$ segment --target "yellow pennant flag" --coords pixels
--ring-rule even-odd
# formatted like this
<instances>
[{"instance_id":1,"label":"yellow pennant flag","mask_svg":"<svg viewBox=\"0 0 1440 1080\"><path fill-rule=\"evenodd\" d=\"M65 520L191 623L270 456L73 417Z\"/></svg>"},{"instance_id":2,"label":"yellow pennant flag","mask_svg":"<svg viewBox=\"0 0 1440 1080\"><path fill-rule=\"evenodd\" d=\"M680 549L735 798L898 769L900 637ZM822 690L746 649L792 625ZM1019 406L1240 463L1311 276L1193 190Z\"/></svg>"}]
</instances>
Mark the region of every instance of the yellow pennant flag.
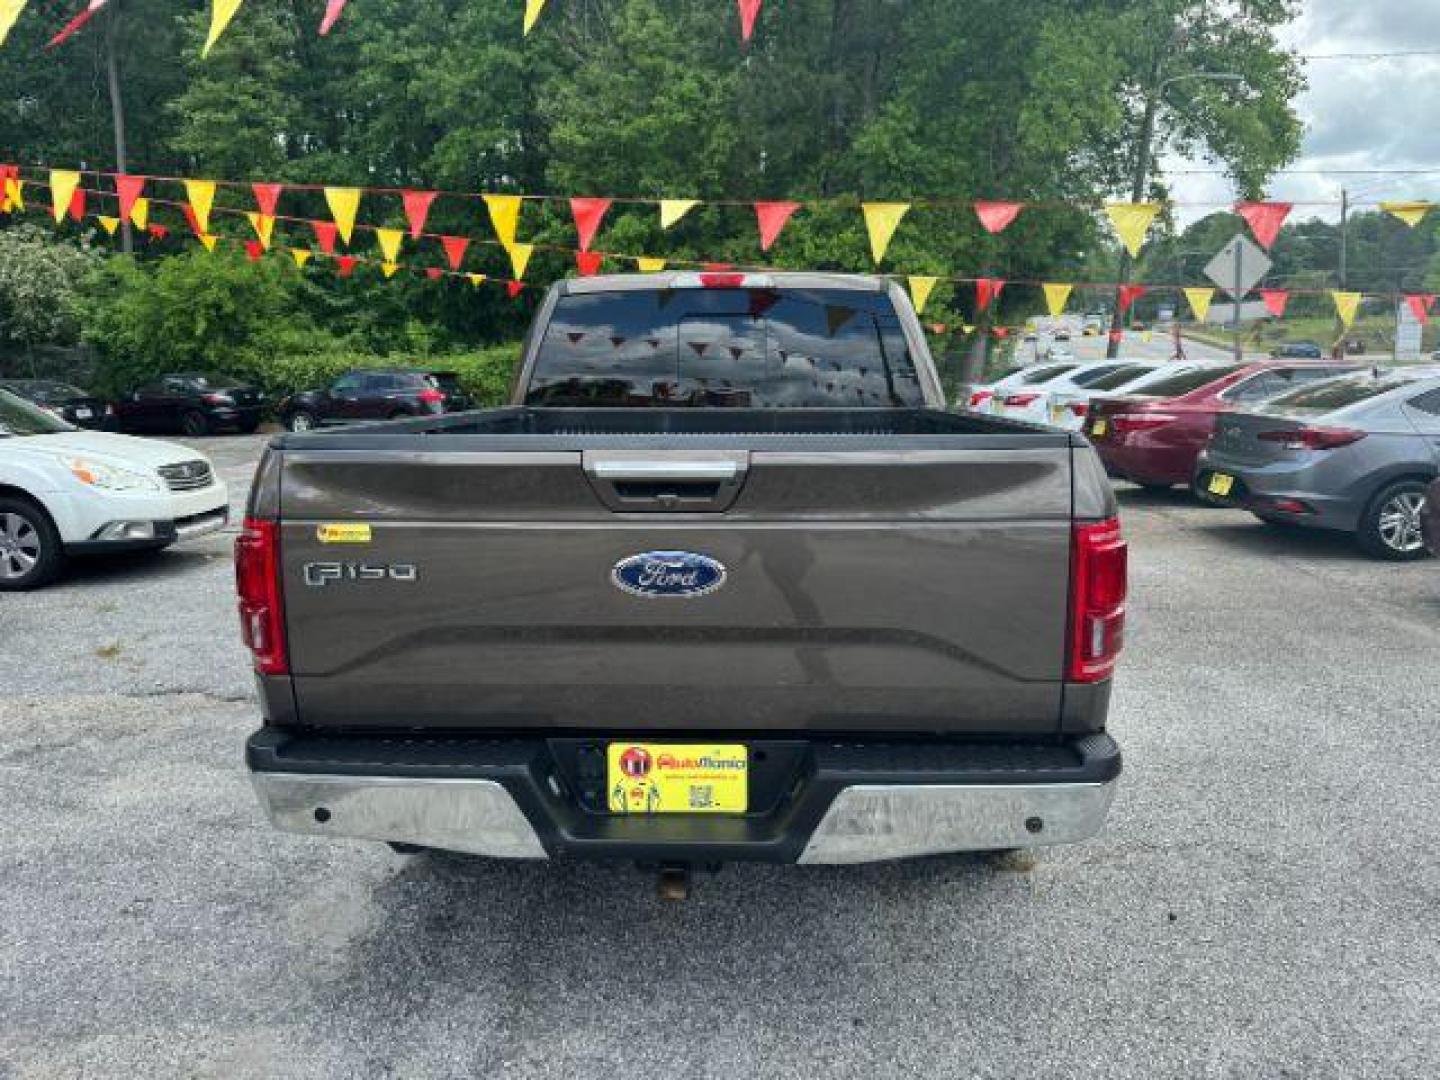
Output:
<instances>
[{"instance_id":1,"label":"yellow pennant flag","mask_svg":"<svg viewBox=\"0 0 1440 1080\"><path fill-rule=\"evenodd\" d=\"M214 181L185 179L184 184L188 200L193 211L198 231L203 234L208 232L209 219L216 191L216 185Z\"/></svg>"},{"instance_id":2,"label":"yellow pennant flag","mask_svg":"<svg viewBox=\"0 0 1440 1080\"><path fill-rule=\"evenodd\" d=\"M29 0L0 0L0 44L3 44L16 21Z\"/></svg>"},{"instance_id":3,"label":"yellow pennant flag","mask_svg":"<svg viewBox=\"0 0 1440 1080\"><path fill-rule=\"evenodd\" d=\"M276 217L249 210L246 215L264 250L269 251Z\"/></svg>"},{"instance_id":4,"label":"yellow pennant flag","mask_svg":"<svg viewBox=\"0 0 1440 1080\"><path fill-rule=\"evenodd\" d=\"M1160 203L1154 202L1144 203L1115 203L1107 204L1105 209L1115 231L1132 257L1138 256L1145 239L1146 234L1162 207Z\"/></svg>"},{"instance_id":5,"label":"yellow pennant flag","mask_svg":"<svg viewBox=\"0 0 1440 1080\"><path fill-rule=\"evenodd\" d=\"M480 287L487 279L487 275L480 273L466 273L466 277L474 287Z\"/></svg>"},{"instance_id":6,"label":"yellow pennant flag","mask_svg":"<svg viewBox=\"0 0 1440 1080\"><path fill-rule=\"evenodd\" d=\"M522 201L522 197L517 195L484 195L484 200L488 209L493 228L501 244L507 248L515 243Z\"/></svg>"},{"instance_id":7,"label":"yellow pennant flag","mask_svg":"<svg viewBox=\"0 0 1440 1080\"><path fill-rule=\"evenodd\" d=\"M119 227L120 222L118 218L104 215L99 215L97 219L102 228L108 235L113 236Z\"/></svg>"},{"instance_id":8,"label":"yellow pennant flag","mask_svg":"<svg viewBox=\"0 0 1440 1080\"><path fill-rule=\"evenodd\" d=\"M527 268L535 246L528 243L517 243L509 245L507 249L512 263L513 279L517 281L523 280Z\"/></svg>"},{"instance_id":9,"label":"yellow pennant flag","mask_svg":"<svg viewBox=\"0 0 1440 1080\"><path fill-rule=\"evenodd\" d=\"M877 265L882 261L899 224L910 208L909 203L861 203L874 261Z\"/></svg>"},{"instance_id":10,"label":"yellow pennant flag","mask_svg":"<svg viewBox=\"0 0 1440 1080\"><path fill-rule=\"evenodd\" d=\"M382 264L382 270L384 277L388 279L394 276L398 269L398 263L386 259Z\"/></svg>"},{"instance_id":11,"label":"yellow pennant flag","mask_svg":"<svg viewBox=\"0 0 1440 1080\"><path fill-rule=\"evenodd\" d=\"M309 249L293 248L290 253L297 267L302 268L309 262L314 253Z\"/></svg>"},{"instance_id":12,"label":"yellow pennant flag","mask_svg":"<svg viewBox=\"0 0 1440 1080\"><path fill-rule=\"evenodd\" d=\"M642 257L637 257L636 260L637 269L642 273L654 273L662 271L666 268L667 260L662 258Z\"/></svg>"},{"instance_id":13,"label":"yellow pennant flag","mask_svg":"<svg viewBox=\"0 0 1440 1080\"><path fill-rule=\"evenodd\" d=\"M660 200L660 219L662 229L668 229L676 223L699 204L699 200Z\"/></svg>"},{"instance_id":14,"label":"yellow pennant flag","mask_svg":"<svg viewBox=\"0 0 1440 1080\"><path fill-rule=\"evenodd\" d=\"M130 217L133 224L140 230L146 230L149 221L150 201L147 197L140 197L135 200L132 206Z\"/></svg>"},{"instance_id":15,"label":"yellow pennant flag","mask_svg":"<svg viewBox=\"0 0 1440 1080\"><path fill-rule=\"evenodd\" d=\"M25 207L23 196L24 181L13 177L5 180L5 211L23 211Z\"/></svg>"},{"instance_id":16,"label":"yellow pennant flag","mask_svg":"<svg viewBox=\"0 0 1440 1080\"><path fill-rule=\"evenodd\" d=\"M325 187L324 192L332 217L338 229L339 234L347 246L350 242L361 197L361 191L355 188Z\"/></svg>"},{"instance_id":17,"label":"yellow pennant flag","mask_svg":"<svg viewBox=\"0 0 1440 1080\"><path fill-rule=\"evenodd\" d=\"M1391 201L1379 203L1381 210L1394 216L1412 228L1416 227L1430 210L1434 207L1434 203L1423 201Z\"/></svg>"},{"instance_id":18,"label":"yellow pennant flag","mask_svg":"<svg viewBox=\"0 0 1440 1080\"><path fill-rule=\"evenodd\" d=\"M529 34L542 13L546 0L526 0L522 36Z\"/></svg>"},{"instance_id":19,"label":"yellow pennant flag","mask_svg":"<svg viewBox=\"0 0 1440 1080\"><path fill-rule=\"evenodd\" d=\"M1206 321L1216 289L1206 287L1188 287L1183 290L1186 299L1197 321L1202 323Z\"/></svg>"},{"instance_id":20,"label":"yellow pennant flag","mask_svg":"<svg viewBox=\"0 0 1440 1080\"><path fill-rule=\"evenodd\" d=\"M1058 317L1063 313L1073 290L1073 285L1065 283L1050 283L1042 286L1048 312L1051 317Z\"/></svg>"},{"instance_id":21,"label":"yellow pennant flag","mask_svg":"<svg viewBox=\"0 0 1440 1080\"><path fill-rule=\"evenodd\" d=\"M923 312L934 289L940 278L932 276L913 276L908 276L908 284L916 312L919 313Z\"/></svg>"},{"instance_id":22,"label":"yellow pennant flag","mask_svg":"<svg viewBox=\"0 0 1440 1080\"><path fill-rule=\"evenodd\" d=\"M51 169L50 174L50 186L54 219L58 223L62 221L67 213L74 194L79 185L81 177L79 171Z\"/></svg>"},{"instance_id":23,"label":"yellow pennant flag","mask_svg":"<svg viewBox=\"0 0 1440 1080\"><path fill-rule=\"evenodd\" d=\"M241 6L242 0L212 0L211 22L206 41L202 50L202 58L207 57L212 47L227 27Z\"/></svg>"},{"instance_id":24,"label":"yellow pennant flag","mask_svg":"<svg viewBox=\"0 0 1440 1080\"><path fill-rule=\"evenodd\" d=\"M385 261L393 264L397 259L402 240L403 234L400 229L378 228L375 231L376 239Z\"/></svg>"},{"instance_id":25,"label":"yellow pennant flag","mask_svg":"<svg viewBox=\"0 0 1440 1080\"><path fill-rule=\"evenodd\" d=\"M1339 291L1332 291L1331 295L1338 315L1343 327L1347 330L1351 327L1357 315L1359 306L1362 299L1362 294L1357 292Z\"/></svg>"},{"instance_id":26,"label":"yellow pennant flag","mask_svg":"<svg viewBox=\"0 0 1440 1080\"><path fill-rule=\"evenodd\" d=\"M207 251L213 253L218 239L216 235L208 233L201 233L198 238Z\"/></svg>"}]
</instances>

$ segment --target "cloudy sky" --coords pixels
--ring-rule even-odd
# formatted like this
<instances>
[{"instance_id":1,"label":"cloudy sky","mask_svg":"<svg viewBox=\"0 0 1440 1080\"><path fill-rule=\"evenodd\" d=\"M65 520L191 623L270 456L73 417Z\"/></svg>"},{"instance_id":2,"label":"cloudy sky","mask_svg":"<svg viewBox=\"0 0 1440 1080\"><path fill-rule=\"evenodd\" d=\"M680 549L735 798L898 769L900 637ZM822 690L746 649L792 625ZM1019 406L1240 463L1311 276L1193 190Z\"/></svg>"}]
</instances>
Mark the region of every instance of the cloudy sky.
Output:
<instances>
[{"instance_id":1,"label":"cloudy sky","mask_svg":"<svg viewBox=\"0 0 1440 1080\"><path fill-rule=\"evenodd\" d=\"M1283 201L1338 201L1341 184L1350 189L1353 201L1366 202L1420 198L1440 201L1440 58L1440 54L1369 60L1314 60L1305 65L1310 87L1296 105L1306 128L1303 153L1291 170L1430 170L1429 175L1286 175L1275 178L1269 196ZM1440 50L1440 0L1300 0L1301 14L1283 35L1284 44L1304 54ZM1235 193L1224 177L1173 176L1177 200L1230 200ZM1296 215L1338 217L1338 208L1297 206ZM1204 168L1208 163L1166 159L1167 169ZM1203 208L1185 219L1204 215Z\"/></svg>"}]
</instances>

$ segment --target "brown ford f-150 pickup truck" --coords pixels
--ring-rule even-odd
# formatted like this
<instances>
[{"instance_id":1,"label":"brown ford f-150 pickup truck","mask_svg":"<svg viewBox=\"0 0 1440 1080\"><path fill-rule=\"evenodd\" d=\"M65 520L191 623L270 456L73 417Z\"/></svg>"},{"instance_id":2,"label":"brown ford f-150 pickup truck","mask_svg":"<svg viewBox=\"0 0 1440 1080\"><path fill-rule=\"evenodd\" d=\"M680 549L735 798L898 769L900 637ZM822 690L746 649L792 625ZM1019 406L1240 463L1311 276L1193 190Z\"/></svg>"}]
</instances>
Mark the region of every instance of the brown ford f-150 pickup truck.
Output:
<instances>
[{"instance_id":1,"label":"brown ford f-150 pickup truck","mask_svg":"<svg viewBox=\"0 0 1440 1080\"><path fill-rule=\"evenodd\" d=\"M510 407L275 438L259 466L236 556L242 625L257 671L265 724L247 743L247 760L263 807L281 830L503 857L619 857L672 868L742 859L844 864L962 850L997 850L1080 841L1102 828L1121 763L1104 723L1126 606L1126 551L1103 466L1082 436L995 418L949 412L919 324L905 293L885 279L821 274L670 273L565 280L550 289L526 342Z\"/></svg>"}]
</instances>

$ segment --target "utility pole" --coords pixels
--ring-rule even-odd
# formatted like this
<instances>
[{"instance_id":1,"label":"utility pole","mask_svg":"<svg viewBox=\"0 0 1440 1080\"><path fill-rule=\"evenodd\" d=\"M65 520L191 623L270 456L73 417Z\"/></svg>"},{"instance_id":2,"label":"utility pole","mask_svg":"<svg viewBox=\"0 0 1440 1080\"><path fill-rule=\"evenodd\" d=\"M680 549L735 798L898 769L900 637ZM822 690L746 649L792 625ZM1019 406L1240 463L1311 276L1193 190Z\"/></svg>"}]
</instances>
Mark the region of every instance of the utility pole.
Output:
<instances>
[{"instance_id":1,"label":"utility pole","mask_svg":"<svg viewBox=\"0 0 1440 1080\"><path fill-rule=\"evenodd\" d=\"M1160 100L1165 84L1161 83L1146 97L1142 119L1140 137L1136 156L1135 169L1132 177L1131 202L1138 203L1144 198L1150 163L1151 147ZM1114 359L1119 356L1121 336L1123 331L1121 307L1117 293L1107 342L1106 359ZM1123 283L1128 283L1133 269L1133 260L1128 250L1122 250L1119 269L1119 280ZM1152 83L1159 81L1160 63L1158 56L1152 74Z\"/></svg>"},{"instance_id":2,"label":"utility pole","mask_svg":"<svg viewBox=\"0 0 1440 1080\"><path fill-rule=\"evenodd\" d=\"M126 127L123 102L121 92L117 58L121 0L109 0L105 39L107 77L113 124L116 173L127 173ZM121 226L122 251L128 254L133 252L134 246L131 222L122 215Z\"/></svg>"}]
</instances>

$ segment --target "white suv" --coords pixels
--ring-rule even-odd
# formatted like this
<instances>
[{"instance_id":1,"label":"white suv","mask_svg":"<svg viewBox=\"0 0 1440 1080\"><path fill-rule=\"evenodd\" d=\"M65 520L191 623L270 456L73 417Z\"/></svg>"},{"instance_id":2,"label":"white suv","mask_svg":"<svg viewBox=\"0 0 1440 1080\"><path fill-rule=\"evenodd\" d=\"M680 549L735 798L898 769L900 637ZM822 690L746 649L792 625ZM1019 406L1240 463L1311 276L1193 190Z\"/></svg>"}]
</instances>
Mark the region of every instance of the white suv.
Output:
<instances>
[{"instance_id":1,"label":"white suv","mask_svg":"<svg viewBox=\"0 0 1440 1080\"><path fill-rule=\"evenodd\" d=\"M75 428L6 391L0 391L0 591L28 590L48 584L60 573L68 556L116 551L152 550L224 528L228 515L228 493L209 460L182 445Z\"/></svg>"}]
</instances>

